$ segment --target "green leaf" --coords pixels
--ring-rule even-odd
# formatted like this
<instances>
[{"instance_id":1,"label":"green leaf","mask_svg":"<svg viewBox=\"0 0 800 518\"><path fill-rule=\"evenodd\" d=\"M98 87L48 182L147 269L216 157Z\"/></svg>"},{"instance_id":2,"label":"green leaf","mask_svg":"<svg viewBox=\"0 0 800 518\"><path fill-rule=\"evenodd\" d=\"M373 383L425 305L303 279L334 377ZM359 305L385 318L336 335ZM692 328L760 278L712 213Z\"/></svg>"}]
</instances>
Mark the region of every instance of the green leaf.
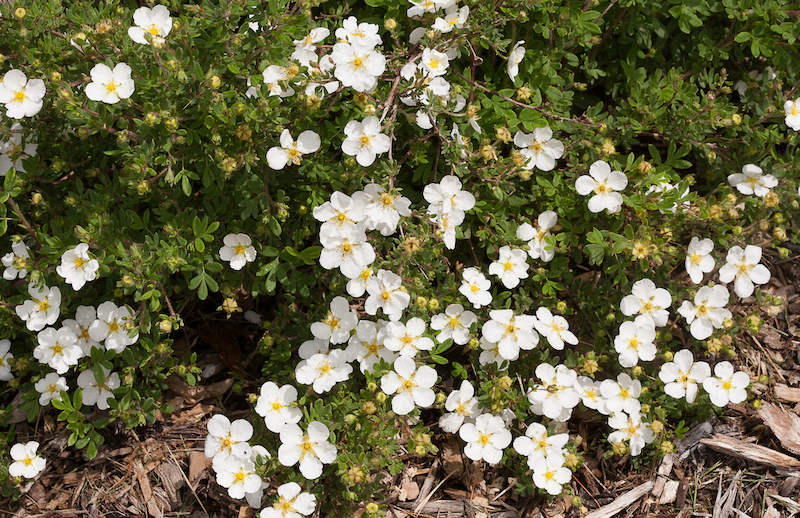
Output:
<instances>
[{"instance_id":1,"label":"green leaf","mask_svg":"<svg viewBox=\"0 0 800 518\"><path fill-rule=\"evenodd\" d=\"M749 32L744 31L737 34L734 39L737 43L742 43L750 40L752 36Z\"/></svg>"}]
</instances>

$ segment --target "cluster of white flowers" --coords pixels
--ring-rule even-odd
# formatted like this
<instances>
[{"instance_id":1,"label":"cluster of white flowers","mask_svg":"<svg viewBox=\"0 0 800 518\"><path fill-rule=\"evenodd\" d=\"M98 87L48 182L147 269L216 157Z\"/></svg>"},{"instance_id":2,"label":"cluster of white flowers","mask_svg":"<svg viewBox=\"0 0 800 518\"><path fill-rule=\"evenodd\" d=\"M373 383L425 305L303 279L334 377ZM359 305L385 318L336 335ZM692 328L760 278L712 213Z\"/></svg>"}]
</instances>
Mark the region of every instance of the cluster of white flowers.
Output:
<instances>
[{"instance_id":1,"label":"cluster of white flowers","mask_svg":"<svg viewBox=\"0 0 800 518\"><path fill-rule=\"evenodd\" d=\"M423 191L423 196L429 203L428 214L441 232L446 247L454 250L456 239L456 228L465 220L465 212L473 208L476 202L474 195L462 189L462 184L457 176L449 176L442 179L440 183L427 185Z\"/></svg>"},{"instance_id":2,"label":"cluster of white flowers","mask_svg":"<svg viewBox=\"0 0 800 518\"><path fill-rule=\"evenodd\" d=\"M256 472L255 464L258 457L268 460L271 456L268 451L260 445L252 446L247 442L253 436L253 427L248 421L241 419L232 422L224 415L216 414L207 423L208 434L206 438L204 450L206 457L212 458L212 465L217 477L217 483L228 490L228 494L233 498L246 498L249 504L255 507L260 507L263 491L267 486Z\"/></svg>"},{"instance_id":3,"label":"cluster of white flowers","mask_svg":"<svg viewBox=\"0 0 800 518\"><path fill-rule=\"evenodd\" d=\"M382 43L377 24L359 23L353 15L344 20L342 27L336 30L335 35L340 41L333 46L330 58L335 66L334 75L344 87L351 87L358 92L371 92L376 86L378 77L385 71L386 59L375 47Z\"/></svg>"}]
</instances>

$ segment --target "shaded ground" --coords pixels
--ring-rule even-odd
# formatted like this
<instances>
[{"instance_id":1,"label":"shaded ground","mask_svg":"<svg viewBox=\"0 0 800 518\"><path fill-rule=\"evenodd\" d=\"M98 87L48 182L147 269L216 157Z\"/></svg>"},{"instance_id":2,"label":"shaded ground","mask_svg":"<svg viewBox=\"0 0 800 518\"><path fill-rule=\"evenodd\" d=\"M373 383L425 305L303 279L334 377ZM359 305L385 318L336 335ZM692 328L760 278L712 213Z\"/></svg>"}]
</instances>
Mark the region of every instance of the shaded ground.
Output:
<instances>
[{"instance_id":1,"label":"shaded ground","mask_svg":"<svg viewBox=\"0 0 800 518\"><path fill-rule=\"evenodd\" d=\"M439 455L423 457L407 456L405 472L393 477L383 473L388 497L384 506L389 516L545 517L606 517L619 510L619 516L687 517L698 516L721 518L793 516L800 508L800 360L800 256L795 248L788 260L764 254L772 272L772 281L761 291L784 300L780 306L764 306L760 312L765 323L757 335L744 331L735 340L737 368L747 371L754 381L750 390L766 404L760 407L729 405L721 417L695 424L683 439L676 441L677 451L660 461L633 469L628 457L604 457L604 444L582 420L571 420L569 432L587 438L580 446L585 460L571 481L572 496L549 501L543 496L518 496L507 470L483 469L462 455L460 442L443 434L436 436ZM228 497L226 490L216 484L203 450L206 420L212 413L223 412L232 419L246 416L243 401L228 400L232 378L193 389L173 379L167 397L177 412L159 417L155 424L131 431L109 425L99 455L90 461L67 445L68 434L51 421L29 426L19 422L19 434L40 442L49 462L41 478L24 486L25 495L17 502L0 501L0 515L25 517L122 516L251 517L255 511L242 502ZM204 334L218 337L217 349L230 347L231 335L219 329ZM731 310L740 315L750 315L755 309L753 297ZM270 487L265 503L275 491Z\"/></svg>"}]
</instances>

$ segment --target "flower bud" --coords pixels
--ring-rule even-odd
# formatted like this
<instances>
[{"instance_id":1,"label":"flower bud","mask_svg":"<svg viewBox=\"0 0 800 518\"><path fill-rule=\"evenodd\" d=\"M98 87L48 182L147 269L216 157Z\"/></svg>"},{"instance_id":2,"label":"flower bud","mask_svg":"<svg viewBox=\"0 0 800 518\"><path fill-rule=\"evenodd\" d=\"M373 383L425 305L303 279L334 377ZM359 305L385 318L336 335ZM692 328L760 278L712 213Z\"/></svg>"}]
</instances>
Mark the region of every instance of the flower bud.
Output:
<instances>
[{"instance_id":1,"label":"flower bud","mask_svg":"<svg viewBox=\"0 0 800 518\"><path fill-rule=\"evenodd\" d=\"M773 230L773 234L774 238L780 241L785 241L787 240L787 236L786 232L783 228L779 227L775 227Z\"/></svg>"},{"instance_id":2,"label":"flower bud","mask_svg":"<svg viewBox=\"0 0 800 518\"><path fill-rule=\"evenodd\" d=\"M387 395L383 392L378 392L375 397L377 402L380 404L382 404L386 401L387 397Z\"/></svg>"},{"instance_id":3,"label":"flower bud","mask_svg":"<svg viewBox=\"0 0 800 518\"><path fill-rule=\"evenodd\" d=\"M515 149L511 151L511 157L514 164L518 167L522 167L526 164L527 159L519 150ZM527 176L526 180L530 179L531 171L525 170L527 172ZM522 172L519 173L522 174Z\"/></svg>"},{"instance_id":4,"label":"flower bud","mask_svg":"<svg viewBox=\"0 0 800 518\"><path fill-rule=\"evenodd\" d=\"M778 206L779 202L779 198L777 194L773 191L769 191L764 197L764 203L766 207L774 208Z\"/></svg>"},{"instance_id":5,"label":"flower bud","mask_svg":"<svg viewBox=\"0 0 800 518\"><path fill-rule=\"evenodd\" d=\"M428 302L428 308L433 311L439 309L440 305L439 301L437 299L433 298Z\"/></svg>"},{"instance_id":6,"label":"flower bud","mask_svg":"<svg viewBox=\"0 0 800 518\"><path fill-rule=\"evenodd\" d=\"M522 101L526 101L530 99L532 92L528 86L524 85L516 89L516 95L518 99Z\"/></svg>"},{"instance_id":7,"label":"flower bud","mask_svg":"<svg viewBox=\"0 0 800 518\"><path fill-rule=\"evenodd\" d=\"M172 323L170 320L164 319L159 322L159 330L163 333L170 333L172 329Z\"/></svg>"},{"instance_id":8,"label":"flower bud","mask_svg":"<svg viewBox=\"0 0 800 518\"><path fill-rule=\"evenodd\" d=\"M365 508L368 514L375 514L379 511L379 506L375 503L373 502L368 503Z\"/></svg>"},{"instance_id":9,"label":"flower bud","mask_svg":"<svg viewBox=\"0 0 800 518\"><path fill-rule=\"evenodd\" d=\"M238 305L236 299L228 297L229 298L225 298L222 304L218 309L220 309L229 315L233 313L241 310Z\"/></svg>"},{"instance_id":10,"label":"flower bud","mask_svg":"<svg viewBox=\"0 0 800 518\"><path fill-rule=\"evenodd\" d=\"M715 204L709 208L709 217L713 219L721 219L723 214L722 208L719 205Z\"/></svg>"},{"instance_id":11,"label":"flower bud","mask_svg":"<svg viewBox=\"0 0 800 518\"><path fill-rule=\"evenodd\" d=\"M209 79L208 82L210 87L214 89L216 89L220 88L221 84L222 83L220 78L216 75L212 75Z\"/></svg>"},{"instance_id":12,"label":"flower bud","mask_svg":"<svg viewBox=\"0 0 800 518\"><path fill-rule=\"evenodd\" d=\"M763 404L764 403L760 400L756 400L752 402L752 404L753 408L757 410L761 408Z\"/></svg>"},{"instance_id":13,"label":"flower bud","mask_svg":"<svg viewBox=\"0 0 800 518\"><path fill-rule=\"evenodd\" d=\"M387 30L391 31L395 30L397 26L397 21L393 18L389 18L384 21L384 26Z\"/></svg>"},{"instance_id":14,"label":"flower bud","mask_svg":"<svg viewBox=\"0 0 800 518\"><path fill-rule=\"evenodd\" d=\"M62 75L57 71L53 71L50 75L50 80L54 82L59 81L61 81L62 77Z\"/></svg>"},{"instance_id":15,"label":"flower bud","mask_svg":"<svg viewBox=\"0 0 800 518\"><path fill-rule=\"evenodd\" d=\"M659 448L660 448L661 452L665 454L674 452L675 451L675 444L670 441L666 441L662 442Z\"/></svg>"},{"instance_id":16,"label":"flower bud","mask_svg":"<svg viewBox=\"0 0 800 518\"><path fill-rule=\"evenodd\" d=\"M666 362L670 362L673 360L674 354L670 351L666 351L663 353L663 357Z\"/></svg>"},{"instance_id":17,"label":"flower bud","mask_svg":"<svg viewBox=\"0 0 800 518\"><path fill-rule=\"evenodd\" d=\"M436 404L442 405L441 404L445 403L446 399L447 399L447 395L442 392L437 392L436 395Z\"/></svg>"},{"instance_id":18,"label":"flower bud","mask_svg":"<svg viewBox=\"0 0 800 518\"><path fill-rule=\"evenodd\" d=\"M584 361L582 367L582 371L589 376L593 376L599 369L599 365L597 361L593 359L588 359Z\"/></svg>"},{"instance_id":19,"label":"flower bud","mask_svg":"<svg viewBox=\"0 0 800 518\"><path fill-rule=\"evenodd\" d=\"M364 414L371 415L375 414L377 411L377 407L374 402L370 401L367 401L362 404L361 410Z\"/></svg>"},{"instance_id":20,"label":"flower bud","mask_svg":"<svg viewBox=\"0 0 800 518\"><path fill-rule=\"evenodd\" d=\"M497 136L498 140L503 141L501 142L507 143L512 140L512 135L507 127L496 127Z\"/></svg>"},{"instance_id":21,"label":"flower bud","mask_svg":"<svg viewBox=\"0 0 800 518\"><path fill-rule=\"evenodd\" d=\"M737 226L732 227L731 231L734 236L738 236L742 234L743 230L743 228L742 227L737 225Z\"/></svg>"},{"instance_id":22,"label":"flower bud","mask_svg":"<svg viewBox=\"0 0 800 518\"><path fill-rule=\"evenodd\" d=\"M748 331L755 335L759 333L763 322L758 315L753 314L747 317L745 321L745 325Z\"/></svg>"},{"instance_id":23,"label":"flower bud","mask_svg":"<svg viewBox=\"0 0 800 518\"><path fill-rule=\"evenodd\" d=\"M637 365L632 369L632 373L634 377L638 377L642 375L643 371L642 367L638 365Z\"/></svg>"},{"instance_id":24,"label":"flower bud","mask_svg":"<svg viewBox=\"0 0 800 518\"><path fill-rule=\"evenodd\" d=\"M364 107L364 111L366 115L370 116L374 115L377 111L377 109L375 105L371 103L369 103Z\"/></svg>"},{"instance_id":25,"label":"flower bud","mask_svg":"<svg viewBox=\"0 0 800 518\"><path fill-rule=\"evenodd\" d=\"M473 338L469 341L468 345L470 349L475 350L479 349L480 347L480 342L477 338Z\"/></svg>"},{"instance_id":26,"label":"flower bud","mask_svg":"<svg viewBox=\"0 0 800 518\"><path fill-rule=\"evenodd\" d=\"M375 392L377 389L377 384L373 381L367 383L366 389L371 392Z\"/></svg>"},{"instance_id":27,"label":"flower bud","mask_svg":"<svg viewBox=\"0 0 800 518\"><path fill-rule=\"evenodd\" d=\"M610 139L605 139L600 149L600 153L606 156L610 156L616 154L616 150L614 144Z\"/></svg>"},{"instance_id":28,"label":"flower bud","mask_svg":"<svg viewBox=\"0 0 800 518\"><path fill-rule=\"evenodd\" d=\"M485 144L480 148L480 153L485 160L497 160L497 155L493 147L489 144Z\"/></svg>"},{"instance_id":29,"label":"flower bud","mask_svg":"<svg viewBox=\"0 0 800 518\"><path fill-rule=\"evenodd\" d=\"M624 442L616 442L618 443L613 443L612 448L613 453L616 455L621 456L625 454L627 450L627 447Z\"/></svg>"},{"instance_id":30,"label":"flower bud","mask_svg":"<svg viewBox=\"0 0 800 518\"><path fill-rule=\"evenodd\" d=\"M731 116L731 120L733 124L738 126L739 125L742 123L742 116L737 113L736 113Z\"/></svg>"},{"instance_id":31,"label":"flower bud","mask_svg":"<svg viewBox=\"0 0 800 518\"><path fill-rule=\"evenodd\" d=\"M177 118L173 117L171 117L166 120L165 124L166 128L170 130L170 131L174 131L178 128L179 124Z\"/></svg>"},{"instance_id":32,"label":"flower bud","mask_svg":"<svg viewBox=\"0 0 800 518\"><path fill-rule=\"evenodd\" d=\"M777 250L779 254L779 257L783 259L787 259L790 255L790 251L786 248L780 246Z\"/></svg>"},{"instance_id":33,"label":"flower bud","mask_svg":"<svg viewBox=\"0 0 800 518\"><path fill-rule=\"evenodd\" d=\"M15 8L14 15L16 19L21 20L26 17L27 12L25 11L27 10L21 7Z\"/></svg>"},{"instance_id":34,"label":"flower bud","mask_svg":"<svg viewBox=\"0 0 800 518\"><path fill-rule=\"evenodd\" d=\"M647 174L651 172L653 168L651 163L647 161L642 161L637 165L637 169L643 174Z\"/></svg>"}]
</instances>

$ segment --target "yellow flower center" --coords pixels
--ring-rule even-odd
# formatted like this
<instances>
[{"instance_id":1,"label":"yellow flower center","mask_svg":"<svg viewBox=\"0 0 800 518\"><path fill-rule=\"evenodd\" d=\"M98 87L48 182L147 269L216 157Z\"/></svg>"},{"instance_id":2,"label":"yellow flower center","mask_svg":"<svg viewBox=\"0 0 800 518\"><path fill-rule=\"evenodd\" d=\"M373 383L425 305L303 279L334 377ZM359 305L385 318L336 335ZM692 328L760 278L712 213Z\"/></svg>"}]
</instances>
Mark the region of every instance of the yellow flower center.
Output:
<instances>
[{"instance_id":1,"label":"yellow flower center","mask_svg":"<svg viewBox=\"0 0 800 518\"><path fill-rule=\"evenodd\" d=\"M283 516L291 512L294 512L293 504L295 499L287 500L281 495L278 502L273 505L277 510L281 512Z\"/></svg>"},{"instance_id":2,"label":"yellow flower center","mask_svg":"<svg viewBox=\"0 0 800 518\"><path fill-rule=\"evenodd\" d=\"M271 405L273 411L280 411L284 406L282 403L276 400Z\"/></svg>"},{"instance_id":3,"label":"yellow flower center","mask_svg":"<svg viewBox=\"0 0 800 518\"><path fill-rule=\"evenodd\" d=\"M548 469L546 471L544 475L547 480L553 480L555 477L555 472Z\"/></svg>"},{"instance_id":4,"label":"yellow flower center","mask_svg":"<svg viewBox=\"0 0 800 518\"><path fill-rule=\"evenodd\" d=\"M120 326L116 320L115 320L108 324L109 330L109 334L118 332L120 328Z\"/></svg>"},{"instance_id":5,"label":"yellow flower center","mask_svg":"<svg viewBox=\"0 0 800 518\"><path fill-rule=\"evenodd\" d=\"M691 254L690 256L690 260L692 264L696 266L699 265L702 259L701 255L695 252L696 253Z\"/></svg>"},{"instance_id":6,"label":"yellow flower center","mask_svg":"<svg viewBox=\"0 0 800 518\"><path fill-rule=\"evenodd\" d=\"M460 326L460 321L459 323L458 317L449 317L449 318L447 326L448 327L455 329L455 328Z\"/></svg>"},{"instance_id":7,"label":"yellow flower center","mask_svg":"<svg viewBox=\"0 0 800 518\"><path fill-rule=\"evenodd\" d=\"M230 437L230 435L229 435L221 439L220 440L220 447L218 451L221 451L230 450L231 447L233 443Z\"/></svg>"},{"instance_id":8,"label":"yellow flower center","mask_svg":"<svg viewBox=\"0 0 800 518\"><path fill-rule=\"evenodd\" d=\"M542 142L538 141L534 141L529 147L530 150L537 154L542 151L543 147L544 147Z\"/></svg>"},{"instance_id":9,"label":"yellow flower center","mask_svg":"<svg viewBox=\"0 0 800 518\"><path fill-rule=\"evenodd\" d=\"M655 307L652 302L652 299L645 302L642 306L641 313L648 313L652 312L655 308Z\"/></svg>"},{"instance_id":10,"label":"yellow flower center","mask_svg":"<svg viewBox=\"0 0 800 518\"><path fill-rule=\"evenodd\" d=\"M637 352L641 343L636 337L629 339L629 348L632 349Z\"/></svg>"},{"instance_id":11,"label":"yellow flower center","mask_svg":"<svg viewBox=\"0 0 800 518\"><path fill-rule=\"evenodd\" d=\"M56 393L58 390L56 384L51 384L47 387L47 391L51 393Z\"/></svg>"},{"instance_id":12,"label":"yellow flower center","mask_svg":"<svg viewBox=\"0 0 800 518\"><path fill-rule=\"evenodd\" d=\"M324 322L327 325L332 329L336 329L339 328L340 320L333 315L332 315L329 311L328 316Z\"/></svg>"},{"instance_id":13,"label":"yellow flower center","mask_svg":"<svg viewBox=\"0 0 800 518\"><path fill-rule=\"evenodd\" d=\"M606 185L606 180L605 180L601 183L597 183L593 193L598 194L605 195L612 191L613 190Z\"/></svg>"},{"instance_id":14,"label":"yellow flower center","mask_svg":"<svg viewBox=\"0 0 800 518\"><path fill-rule=\"evenodd\" d=\"M491 435L488 435L481 432L479 432L479 437L478 441L482 446L486 446L490 441L491 439Z\"/></svg>"},{"instance_id":15,"label":"yellow flower center","mask_svg":"<svg viewBox=\"0 0 800 518\"><path fill-rule=\"evenodd\" d=\"M699 317L706 316L708 312L709 308L704 303L697 306L696 311L696 316Z\"/></svg>"},{"instance_id":16,"label":"yellow flower center","mask_svg":"<svg viewBox=\"0 0 800 518\"><path fill-rule=\"evenodd\" d=\"M313 447L317 444L310 442L308 435L304 435L302 443L300 445L301 450L299 460L302 461L306 454L310 453L314 456Z\"/></svg>"},{"instance_id":17,"label":"yellow flower center","mask_svg":"<svg viewBox=\"0 0 800 518\"><path fill-rule=\"evenodd\" d=\"M476 284L471 284L470 287L470 291L473 293L477 293L480 291L480 287Z\"/></svg>"},{"instance_id":18,"label":"yellow flower center","mask_svg":"<svg viewBox=\"0 0 800 518\"><path fill-rule=\"evenodd\" d=\"M623 388L620 392L620 398L625 399L629 399L631 396L628 390Z\"/></svg>"},{"instance_id":19,"label":"yellow flower center","mask_svg":"<svg viewBox=\"0 0 800 518\"><path fill-rule=\"evenodd\" d=\"M462 403L459 403L455 410L455 413L464 416L468 415L468 412L466 411L466 407L465 403L461 402Z\"/></svg>"},{"instance_id":20,"label":"yellow flower center","mask_svg":"<svg viewBox=\"0 0 800 518\"><path fill-rule=\"evenodd\" d=\"M384 290L380 295L383 302L386 303L391 297L392 293L386 290Z\"/></svg>"},{"instance_id":21,"label":"yellow flower center","mask_svg":"<svg viewBox=\"0 0 800 518\"><path fill-rule=\"evenodd\" d=\"M362 133L359 138L359 145L361 148L368 147L370 146L371 138L371 137L367 135Z\"/></svg>"},{"instance_id":22,"label":"yellow flower center","mask_svg":"<svg viewBox=\"0 0 800 518\"><path fill-rule=\"evenodd\" d=\"M62 354L63 350L63 346L58 342L56 342L52 347L53 355L57 355Z\"/></svg>"},{"instance_id":23,"label":"yellow flower center","mask_svg":"<svg viewBox=\"0 0 800 518\"><path fill-rule=\"evenodd\" d=\"M238 471L240 472L235 473L235 480L234 484L239 483L243 483L244 479L246 478L246 474L242 471Z\"/></svg>"},{"instance_id":24,"label":"yellow flower center","mask_svg":"<svg viewBox=\"0 0 800 518\"><path fill-rule=\"evenodd\" d=\"M437 69L439 65L439 60L435 58L429 60L429 67L432 69Z\"/></svg>"},{"instance_id":25,"label":"yellow flower center","mask_svg":"<svg viewBox=\"0 0 800 518\"><path fill-rule=\"evenodd\" d=\"M513 321L509 324L505 326L505 331L503 337L504 338L510 335L516 340L517 338L517 331L519 331L519 328L514 325L514 321L512 320Z\"/></svg>"},{"instance_id":26,"label":"yellow flower center","mask_svg":"<svg viewBox=\"0 0 800 518\"><path fill-rule=\"evenodd\" d=\"M409 378L404 380L403 381L400 388L398 389L398 393L407 392L411 392L412 389L415 388L416 384L414 382L414 375L412 374L413 375Z\"/></svg>"},{"instance_id":27,"label":"yellow flower center","mask_svg":"<svg viewBox=\"0 0 800 518\"><path fill-rule=\"evenodd\" d=\"M27 97L24 89L19 90L14 92L14 97L12 102L18 102L20 103L25 101Z\"/></svg>"},{"instance_id":28,"label":"yellow flower center","mask_svg":"<svg viewBox=\"0 0 800 518\"><path fill-rule=\"evenodd\" d=\"M74 261L75 268L81 269L88 261L87 261L80 257L76 257Z\"/></svg>"},{"instance_id":29,"label":"yellow flower center","mask_svg":"<svg viewBox=\"0 0 800 518\"><path fill-rule=\"evenodd\" d=\"M732 389L732 383L728 380L727 380L722 383L722 385L723 389L728 390L728 391Z\"/></svg>"},{"instance_id":30,"label":"yellow flower center","mask_svg":"<svg viewBox=\"0 0 800 518\"><path fill-rule=\"evenodd\" d=\"M107 94L116 93L117 90L120 85L120 83L116 83L113 79L102 85L106 88Z\"/></svg>"},{"instance_id":31,"label":"yellow flower center","mask_svg":"<svg viewBox=\"0 0 800 518\"><path fill-rule=\"evenodd\" d=\"M38 311L43 313L47 311L50 307L50 305L47 299L42 299L38 301L37 305L37 309Z\"/></svg>"},{"instance_id":32,"label":"yellow flower center","mask_svg":"<svg viewBox=\"0 0 800 518\"><path fill-rule=\"evenodd\" d=\"M234 246L234 250L236 255L244 255L246 247L241 244L239 244Z\"/></svg>"},{"instance_id":33,"label":"yellow flower center","mask_svg":"<svg viewBox=\"0 0 800 518\"><path fill-rule=\"evenodd\" d=\"M509 271L513 270L514 266L514 263L510 260L504 263L503 262L504 271Z\"/></svg>"},{"instance_id":34,"label":"yellow flower center","mask_svg":"<svg viewBox=\"0 0 800 518\"><path fill-rule=\"evenodd\" d=\"M22 460L22 461L25 466L29 466L32 464L33 460L31 457L26 457L26 458Z\"/></svg>"},{"instance_id":35,"label":"yellow flower center","mask_svg":"<svg viewBox=\"0 0 800 518\"><path fill-rule=\"evenodd\" d=\"M375 355L377 356L379 348L379 347L376 340L372 342L363 344L367 350L368 351L368 355Z\"/></svg>"},{"instance_id":36,"label":"yellow flower center","mask_svg":"<svg viewBox=\"0 0 800 518\"><path fill-rule=\"evenodd\" d=\"M748 273L755 265L749 265L743 262L737 266L737 273L736 275L737 277L741 275L747 275Z\"/></svg>"},{"instance_id":37,"label":"yellow flower center","mask_svg":"<svg viewBox=\"0 0 800 518\"><path fill-rule=\"evenodd\" d=\"M160 33L160 29L158 25L154 24L150 24L152 25L147 26L146 31L150 33L152 36L156 36Z\"/></svg>"},{"instance_id":38,"label":"yellow flower center","mask_svg":"<svg viewBox=\"0 0 800 518\"><path fill-rule=\"evenodd\" d=\"M358 71L359 70L367 68L365 67L364 58L360 56L356 55L350 63L353 68Z\"/></svg>"},{"instance_id":39,"label":"yellow flower center","mask_svg":"<svg viewBox=\"0 0 800 518\"><path fill-rule=\"evenodd\" d=\"M345 241L341 246L340 244L340 248L344 254L348 254L352 253L353 247L354 246L347 241Z\"/></svg>"},{"instance_id":40,"label":"yellow flower center","mask_svg":"<svg viewBox=\"0 0 800 518\"><path fill-rule=\"evenodd\" d=\"M321 375L325 375L329 374L332 369L332 367L329 360L325 360L319 364L318 371L319 371Z\"/></svg>"},{"instance_id":41,"label":"yellow flower center","mask_svg":"<svg viewBox=\"0 0 800 518\"><path fill-rule=\"evenodd\" d=\"M382 193L384 194L381 194L378 201L384 205L385 206L389 207L393 206L393 201L396 197L395 195L391 195L387 193Z\"/></svg>"}]
</instances>

